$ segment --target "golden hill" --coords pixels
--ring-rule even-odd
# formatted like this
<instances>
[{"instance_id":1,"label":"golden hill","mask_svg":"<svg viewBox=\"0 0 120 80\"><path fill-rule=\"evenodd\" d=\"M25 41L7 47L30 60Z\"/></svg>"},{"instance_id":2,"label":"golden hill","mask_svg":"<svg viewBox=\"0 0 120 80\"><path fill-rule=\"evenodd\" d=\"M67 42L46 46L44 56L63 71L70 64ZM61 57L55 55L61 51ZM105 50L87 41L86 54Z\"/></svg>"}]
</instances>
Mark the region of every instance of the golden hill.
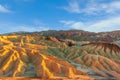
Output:
<instances>
[{"instance_id":1,"label":"golden hill","mask_svg":"<svg viewBox=\"0 0 120 80\"><path fill-rule=\"evenodd\" d=\"M16 36L0 36L0 76L2 77L6 77L7 80L7 77L29 77L49 79L50 78L65 79L69 78L73 79L89 80L93 80L93 78L91 78L85 73L81 71L76 69L76 67L66 61L56 58L58 57L52 56L48 53L43 50L45 50L49 48L59 48L64 46L66 48L65 43L57 41L55 38L51 38L48 40L44 38L46 37L40 36L31 36L33 35L25 36L18 35ZM11 79L15 79L17 78L13 78ZM25 79L27 80L27 78Z\"/></svg>"},{"instance_id":2,"label":"golden hill","mask_svg":"<svg viewBox=\"0 0 120 80\"><path fill-rule=\"evenodd\" d=\"M31 35L14 35L4 36L0 36L0 77L5 77L9 79L9 78L8 77L16 77L14 79L18 79L19 76L21 80L24 78L24 80L30 79L26 77L31 77L35 78L59 80L75 79L82 80L92 80L93 78L98 79L100 78L98 77L102 77L105 79L120 79L120 67L119 69L120 63L120 47L115 44L111 43L99 42L92 42L85 44L81 46L72 46L75 44L72 40L67 42L64 40L59 40L51 36L46 37L38 35L33 34ZM74 66L73 61L75 64L79 64L81 65L79 71L76 65ZM11 79L12 79L14 78L10 78Z\"/></svg>"}]
</instances>

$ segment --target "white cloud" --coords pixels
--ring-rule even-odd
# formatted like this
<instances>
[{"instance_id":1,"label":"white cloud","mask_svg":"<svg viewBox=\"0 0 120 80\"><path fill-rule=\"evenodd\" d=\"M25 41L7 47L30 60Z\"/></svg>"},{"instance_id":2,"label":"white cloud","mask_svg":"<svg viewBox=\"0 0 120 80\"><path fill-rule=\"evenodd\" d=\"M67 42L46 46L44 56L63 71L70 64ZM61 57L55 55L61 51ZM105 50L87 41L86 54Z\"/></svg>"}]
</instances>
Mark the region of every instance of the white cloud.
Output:
<instances>
[{"instance_id":1,"label":"white cloud","mask_svg":"<svg viewBox=\"0 0 120 80\"><path fill-rule=\"evenodd\" d=\"M13 30L18 31L25 31L30 32L39 31L48 30L50 29L46 27L36 26L23 25L19 26L18 25L15 29L13 26Z\"/></svg>"},{"instance_id":2,"label":"white cloud","mask_svg":"<svg viewBox=\"0 0 120 80\"><path fill-rule=\"evenodd\" d=\"M90 25L88 25L90 26L86 28L86 30L97 31L101 31L114 30L119 29L120 31L120 21L119 23L120 19L120 15L119 17L116 17L112 18L99 21Z\"/></svg>"},{"instance_id":3,"label":"white cloud","mask_svg":"<svg viewBox=\"0 0 120 80\"><path fill-rule=\"evenodd\" d=\"M62 20L59 22L64 24L64 26L69 27L73 29L81 29L86 25L82 22L72 21L68 21Z\"/></svg>"},{"instance_id":4,"label":"white cloud","mask_svg":"<svg viewBox=\"0 0 120 80\"><path fill-rule=\"evenodd\" d=\"M106 3L92 3L88 5L87 6L84 10L83 8L83 12L86 13L102 13L100 14L105 13L110 13L108 14L114 13L118 13L116 12L120 11L120 1L112 1L114 2Z\"/></svg>"},{"instance_id":5,"label":"white cloud","mask_svg":"<svg viewBox=\"0 0 120 80\"><path fill-rule=\"evenodd\" d=\"M32 25L19 24L9 23L0 23L0 33L4 33L13 32L22 31L31 32L38 31L49 30L49 28L44 26L42 26L38 25L40 26Z\"/></svg>"},{"instance_id":6,"label":"white cloud","mask_svg":"<svg viewBox=\"0 0 120 80\"><path fill-rule=\"evenodd\" d=\"M5 13L7 13L12 12L10 10L5 7L1 5L0 6L0 12Z\"/></svg>"},{"instance_id":7,"label":"white cloud","mask_svg":"<svg viewBox=\"0 0 120 80\"><path fill-rule=\"evenodd\" d=\"M75 22L72 26L71 24L71 28L77 29L81 29L85 27L85 24L82 22Z\"/></svg>"},{"instance_id":8,"label":"white cloud","mask_svg":"<svg viewBox=\"0 0 120 80\"><path fill-rule=\"evenodd\" d=\"M80 8L78 2L76 0L72 1L74 0L70 0L69 4L68 2L69 6L65 6L62 8L70 12L75 13L80 13Z\"/></svg>"},{"instance_id":9,"label":"white cloud","mask_svg":"<svg viewBox=\"0 0 120 80\"><path fill-rule=\"evenodd\" d=\"M88 1L86 0L86 3L84 2L85 0L69 0L68 5L69 6L64 6L63 9L71 13L75 13L80 14L80 13L89 15L93 16L91 15L106 15L106 19L100 20L92 21L92 19L91 17L91 21L81 22L83 21L69 21L61 20L60 22L64 24L64 26L69 28L76 29L80 29L90 31L98 32L105 31L117 30L119 29L120 31L120 21L119 23L120 19L120 0L116 0L105 2L105 0L88 0ZM113 16L115 17L110 17Z\"/></svg>"},{"instance_id":10,"label":"white cloud","mask_svg":"<svg viewBox=\"0 0 120 80\"><path fill-rule=\"evenodd\" d=\"M65 24L63 25L70 25L75 23L75 21L69 21L61 20L58 22L63 23Z\"/></svg>"},{"instance_id":11,"label":"white cloud","mask_svg":"<svg viewBox=\"0 0 120 80\"><path fill-rule=\"evenodd\" d=\"M120 12L120 0L116 0L118 1L114 0L110 2L104 3L106 2L102 3L104 2L98 2L101 0L95 1L97 0L91 0L85 3L80 3L79 1L81 0L71 0L68 2L68 6L64 6L63 9L69 12L74 13L78 13L93 14L100 14L98 15L106 13L108 14L112 14L115 13ZM80 5L84 4L84 7Z\"/></svg>"},{"instance_id":12,"label":"white cloud","mask_svg":"<svg viewBox=\"0 0 120 80\"><path fill-rule=\"evenodd\" d=\"M120 16L112 18L102 20L97 22L90 22L92 23L87 22L87 23L79 21L63 21L67 23L68 22L69 23L70 22L74 22L69 24L66 25L66 24L62 22L66 28L67 27L74 29L80 29L84 30L97 32L106 31L116 30L120 30L120 21L119 23L120 19Z\"/></svg>"}]
</instances>

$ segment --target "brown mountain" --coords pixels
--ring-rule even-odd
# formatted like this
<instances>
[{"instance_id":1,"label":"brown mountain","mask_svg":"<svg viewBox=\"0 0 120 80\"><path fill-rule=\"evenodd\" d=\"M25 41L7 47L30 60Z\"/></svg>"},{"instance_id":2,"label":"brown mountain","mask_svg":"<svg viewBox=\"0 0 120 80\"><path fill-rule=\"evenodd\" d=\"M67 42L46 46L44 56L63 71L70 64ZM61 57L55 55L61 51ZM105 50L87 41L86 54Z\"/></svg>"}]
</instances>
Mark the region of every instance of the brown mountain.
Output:
<instances>
[{"instance_id":1,"label":"brown mountain","mask_svg":"<svg viewBox=\"0 0 120 80\"><path fill-rule=\"evenodd\" d=\"M98 32L100 33L91 32L80 30L68 30L66 31L62 30L58 31L52 30L48 30L50 31L44 31L40 32L41 35L48 36L53 36L59 39L70 39L80 41L102 41L109 42L107 41L112 42L118 40L120 40L119 37L120 39L120 30L113 31L109 32Z\"/></svg>"}]
</instances>

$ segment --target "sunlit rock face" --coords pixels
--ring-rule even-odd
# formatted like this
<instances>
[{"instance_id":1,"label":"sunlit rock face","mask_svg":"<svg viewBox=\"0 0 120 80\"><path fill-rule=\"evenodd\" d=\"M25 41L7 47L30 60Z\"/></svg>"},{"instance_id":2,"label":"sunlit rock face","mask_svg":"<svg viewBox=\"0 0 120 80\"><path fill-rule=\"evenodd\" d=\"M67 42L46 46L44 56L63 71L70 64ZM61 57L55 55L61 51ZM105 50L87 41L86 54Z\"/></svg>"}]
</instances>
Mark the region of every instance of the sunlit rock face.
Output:
<instances>
[{"instance_id":1,"label":"sunlit rock face","mask_svg":"<svg viewBox=\"0 0 120 80\"><path fill-rule=\"evenodd\" d=\"M64 46L64 44L63 44L56 39L54 38L53 37L52 41L48 40L47 40L41 36L24 36L19 35L15 36L0 36L0 76L3 77L32 77L48 79L49 78L56 78L60 79L61 78L65 79L69 78L74 79L72 78L76 79L93 80L93 78L91 78L85 73L81 71L76 69L76 67L66 61L57 58L57 57L50 55L48 54L50 53L45 53L45 51L44 50L48 48L54 48Z\"/></svg>"}]
</instances>

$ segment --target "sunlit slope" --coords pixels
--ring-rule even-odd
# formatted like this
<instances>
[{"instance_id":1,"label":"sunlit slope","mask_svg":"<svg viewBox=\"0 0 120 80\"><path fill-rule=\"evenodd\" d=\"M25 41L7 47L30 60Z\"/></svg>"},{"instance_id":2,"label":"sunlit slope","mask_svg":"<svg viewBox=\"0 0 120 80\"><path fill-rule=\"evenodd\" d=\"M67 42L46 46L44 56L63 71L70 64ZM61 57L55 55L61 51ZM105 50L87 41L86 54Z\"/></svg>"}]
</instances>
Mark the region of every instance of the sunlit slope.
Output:
<instances>
[{"instance_id":1,"label":"sunlit slope","mask_svg":"<svg viewBox=\"0 0 120 80\"><path fill-rule=\"evenodd\" d=\"M120 47L112 43L108 43L99 42L95 43L91 43L84 45L80 47L75 47L77 46L72 47L62 48L57 48L55 49L49 48L47 51L53 55L68 61L70 62L72 61L76 63L80 64L86 68L91 67L94 72L101 76L108 78L114 78L112 77L119 79L120 77Z\"/></svg>"},{"instance_id":2,"label":"sunlit slope","mask_svg":"<svg viewBox=\"0 0 120 80\"><path fill-rule=\"evenodd\" d=\"M49 39L42 36L31 36L33 35L25 36L18 35L16 36L0 36L0 76L3 77L26 77L24 76L31 77L48 78L60 78L64 77L69 78L76 78L88 80L93 80L87 74L79 70L78 70L72 65L66 61L62 60L50 55L50 54L44 51L45 49L52 48L59 48L63 46L66 47L65 43L64 43L57 41L53 38L54 39L50 38Z\"/></svg>"}]
</instances>

